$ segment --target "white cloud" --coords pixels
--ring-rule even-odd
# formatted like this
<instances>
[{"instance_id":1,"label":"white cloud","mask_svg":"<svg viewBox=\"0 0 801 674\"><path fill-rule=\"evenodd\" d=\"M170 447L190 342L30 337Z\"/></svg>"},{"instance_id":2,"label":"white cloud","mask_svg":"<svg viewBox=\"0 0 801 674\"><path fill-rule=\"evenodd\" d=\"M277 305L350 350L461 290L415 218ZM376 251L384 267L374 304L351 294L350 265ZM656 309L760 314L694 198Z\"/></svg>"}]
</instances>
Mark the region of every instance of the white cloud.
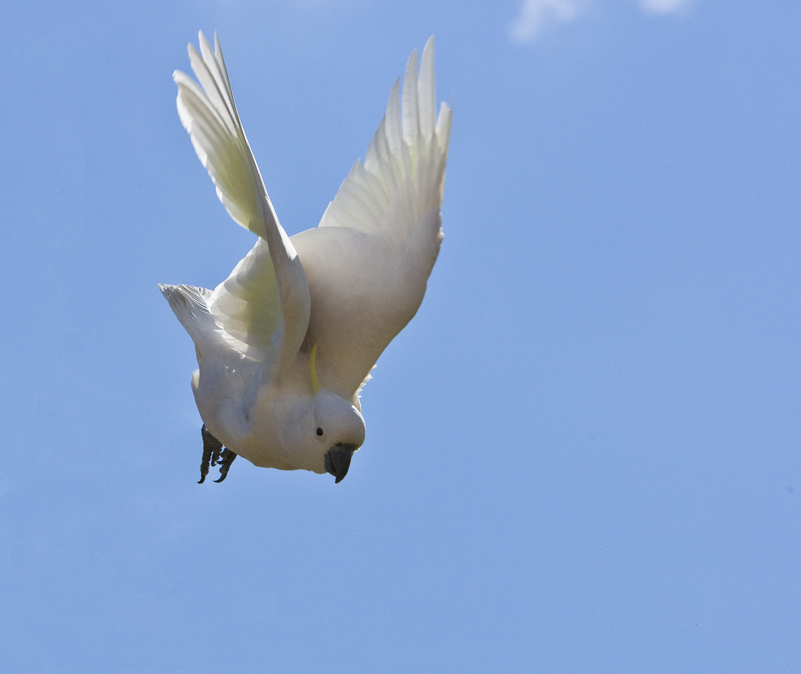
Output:
<instances>
[{"instance_id":1,"label":"white cloud","mask_svg":"<svg viewBox=\"0 0 801 674\"><path fill-rule=\"evenodd\" d=\"M681 12L689 8L692 0L639 0L639 4L644 11L660 14L668 14Z\"/></svg>"},{"instance_id":2,"label":"white cloud","mask_svg":"<svg viewBox=\"0 0 801 674\"><path fill-rule=\"evenodd\" d=\"M581 8L578 0L523 0L519 15L510 28L510 37L515 41L521 43L531 42L537 38L545 26L551 23L568 23L573 21L579 16ZM645 2L668 2L671 0L641 0Z\"/></svg>"}]
</instances>

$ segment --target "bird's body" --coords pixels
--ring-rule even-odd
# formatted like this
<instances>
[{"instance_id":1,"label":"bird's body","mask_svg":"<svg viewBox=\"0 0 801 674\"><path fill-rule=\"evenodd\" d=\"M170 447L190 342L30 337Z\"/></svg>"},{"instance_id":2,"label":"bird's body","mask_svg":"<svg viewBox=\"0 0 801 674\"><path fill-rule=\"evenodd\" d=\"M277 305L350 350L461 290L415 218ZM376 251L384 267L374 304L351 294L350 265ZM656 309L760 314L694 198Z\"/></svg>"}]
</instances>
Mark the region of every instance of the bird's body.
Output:
<instances>
[{"instance_id":1,"label":"bird's body","mask_svg":"<svg viewBox=\"0 0 801 674\"><path fill-rule=\"evenodd\" d=\"M437 119L434 104L433 40L426 45L418 82L416 53L409 60L402 94L396 81L385 116L362 163L357 161L317 227L288 238L279 224L239 120L218 40L213 53L201 32L199 55L190 44L190 60L203 90L184 74L176 71L179 114L230 215L260 238L227 279L213 291L187 286L159 286L195 343L199 366L192 379L196 403L208 433L232 451L259 466L333 473L341 481L366 433L358 394L380 354L418 310L442 240L440 214L451 110L443 104Z\"/></svg>"}]
</instances>

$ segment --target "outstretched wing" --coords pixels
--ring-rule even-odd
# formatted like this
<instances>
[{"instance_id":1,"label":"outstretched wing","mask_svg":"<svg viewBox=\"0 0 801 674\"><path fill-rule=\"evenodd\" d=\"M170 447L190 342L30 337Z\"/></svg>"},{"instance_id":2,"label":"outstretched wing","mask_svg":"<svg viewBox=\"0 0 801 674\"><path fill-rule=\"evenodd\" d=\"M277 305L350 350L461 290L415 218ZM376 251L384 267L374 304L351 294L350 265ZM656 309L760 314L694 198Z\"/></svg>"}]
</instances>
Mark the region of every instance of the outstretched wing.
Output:
<instances>
[{"instance_id":1,"label":"outstretched wing","mask_svg":"<svg viewBox=\"0 0 801 674\"><path fill-rule=\"evenodd\" d=\"M441 205L450 129L451 109L443 101L438 118L436 112L434 61L434 40L433 35L424 47L418 79L417 51L413 52L408 60L401 94L399 79L392 88L385 115L368 148L364 162L357 160L321 219L319 227L336 226L354 228L369 234L383 231L401 239L409 237L425 214Z\"/></svg>"},{"instance_id":2,"label":"outstretched wing","mask_svg":"<svg viewBox=\"0 0 801 674\"><path fill-rule=\"evenodd\" d=\"M306 268L312 294L312 313L307 342L318 346L317 356L320 380L329 389L343 396L354 395L385 348L415 314L425 294L427 281L437 257L442 236L440 218L452 109L443 102L437 118L434 67L434 39L430 38L423 51L419 76L416 50L408 60L402 90L397 80L392 88L385 115L366 152L364 163L357 160L324 214L318 228L292 237Z\"/></svg>"},{"instance_id":3,"label":"outstretched wing","mask_svg":"<svg viewBox=\"0 0 801 674\"><path fill-rule=\"evenodd\" d=\"M208 306L215 320L240 343L248 345L248 354L276 361L279 372L293 360L303 340L308 326L310 303L307 280L297 252L279 223L239 118L217 34L213 52L202 31L199 37L200 53L190 44L188 48L190 63L200 85L178 70L173 75L178 87L177 107L181 121L188 132L198 156L214 182L218 196L234 221L261 237L255 247L239 264L225 282L216 288L208 299Z\"/></svg>"}]
</instances>

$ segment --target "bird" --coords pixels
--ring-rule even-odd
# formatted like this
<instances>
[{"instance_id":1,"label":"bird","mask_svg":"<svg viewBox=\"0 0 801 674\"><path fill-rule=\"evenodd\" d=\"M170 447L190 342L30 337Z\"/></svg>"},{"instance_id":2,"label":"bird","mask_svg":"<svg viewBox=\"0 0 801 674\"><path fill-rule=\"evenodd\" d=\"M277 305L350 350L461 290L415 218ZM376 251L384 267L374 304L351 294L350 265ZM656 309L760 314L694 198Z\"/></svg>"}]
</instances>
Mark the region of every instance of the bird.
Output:
<instances>
[{"instance_id":1,"label":"bird","mask_svg":"<svg viewBox=\"0 0 801 674\"><path fill-rule=\"evenodd\" d=\"M408 59L402 85L398 77L391 89L386 111L362 160L357 159L316 226L289 237L279 222L240 119L217 33L213 49L201 30L198 49L188 44L189 62L197 80L176 69L178 115L201 162L211 177L218 197L233 220L255 235L255 245L214 290L188 285L157 284L194 344L198 365L190 380L202 424L201 484L212 466L220 464L220 483L238 455L260 467L331 474L338 484L348 473L353 455L364 444L366 429L359 395L380 355L419 310L442 241L441 212L453 105L436 104L433 35L424 45L419 68L416 49Z\"/></svg>"}]
</instances>

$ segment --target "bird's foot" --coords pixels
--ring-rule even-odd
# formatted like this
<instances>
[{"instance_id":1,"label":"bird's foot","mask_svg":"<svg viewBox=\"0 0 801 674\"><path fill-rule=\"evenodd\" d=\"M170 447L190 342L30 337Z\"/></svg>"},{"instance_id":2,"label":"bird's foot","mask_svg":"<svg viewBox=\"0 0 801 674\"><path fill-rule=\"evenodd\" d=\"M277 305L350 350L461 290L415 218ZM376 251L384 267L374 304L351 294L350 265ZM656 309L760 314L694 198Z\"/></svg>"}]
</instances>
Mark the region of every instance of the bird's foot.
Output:
<instances>
[{"instance_id":1,"label":"bird's foot","mask_svg":"<svg viewBox=\"0 0 801 674\"><path fill-rule=\"evenodd\" d=\"M223 447L222 443L211 434L204 425L201 430L203 442L203 451L200 469L202 478L198 481L198 485L204 482L209 470L209 465L216 466L219 462L221 477L214 482L222 482L226 477L230 467L237 455L229 449Z\"/></svg>"},{"instance_id":2,"label":"bird's foot","mask_svg":"<svg viewBox=\"0 0 801 674\"><path fill-rule=\"evenodd\" d=\"M226 447L222 452L220 462L220 476L218 480L215 480L216 483L220 483L225 480L231 465L238 455Z\"/></svg>"}]
</instances>

